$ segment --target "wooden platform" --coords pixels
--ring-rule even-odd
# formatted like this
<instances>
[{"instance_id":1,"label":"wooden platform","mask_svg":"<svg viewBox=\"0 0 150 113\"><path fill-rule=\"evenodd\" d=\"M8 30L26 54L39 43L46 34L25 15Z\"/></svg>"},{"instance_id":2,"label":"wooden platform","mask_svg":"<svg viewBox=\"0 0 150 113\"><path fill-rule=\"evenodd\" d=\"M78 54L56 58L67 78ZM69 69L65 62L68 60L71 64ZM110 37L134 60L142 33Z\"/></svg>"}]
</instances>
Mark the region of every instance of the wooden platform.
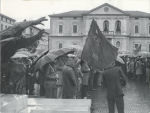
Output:
<instances>
[{"instance_id":1,"label":"wooden platform","mask_svg":"<svg viewBox=\"0 0 150 113\"><path fill-rule=\"evenodd\" d=\"M39 98L28 98L27 95L0 95L1 99L0 100L1 107L0 108L0 113L90 113L91 104L91 100L89 99L57 99Z\"/></svg>"}]
</instances>

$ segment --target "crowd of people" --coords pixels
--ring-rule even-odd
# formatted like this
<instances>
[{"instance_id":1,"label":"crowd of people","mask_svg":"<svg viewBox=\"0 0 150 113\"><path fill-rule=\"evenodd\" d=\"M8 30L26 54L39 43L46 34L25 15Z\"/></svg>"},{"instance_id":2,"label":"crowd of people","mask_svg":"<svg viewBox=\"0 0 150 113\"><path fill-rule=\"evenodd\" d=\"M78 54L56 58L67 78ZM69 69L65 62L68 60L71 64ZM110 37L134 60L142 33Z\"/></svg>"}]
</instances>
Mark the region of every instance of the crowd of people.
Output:
<instances>
[{"instance_id":1,"label":"crowd of people","mask_svg":"<svg viewBox=\"0 0 150 113\"><path fill-rule=\"evenodd\" d=\"M91 72L91 70L87 63L86 62L79 59L76 55L72 54L68 54L68 55L61 56L57 58L54 62L51 62L43 66L42 69L37 69L33 74L29 75L30 77L29 81L30 87L27 92L31 95L42 96L49 98L87 98L87 93L89 89L89 80Z\"/></svg>"},{"instance_id":2,"label":"crowd of people","mask_svg":"<svg viewBox=\"0 0 150 113\"><path fill-rule=\"evenodd\" d=\"M125 61L126 71L125 71L128 78L130 79L143 81L149 85L150 88L150 58L148 57L143 58L139 56L140 57L128 57L124 58Z\"/></svg>"}]
</instances>

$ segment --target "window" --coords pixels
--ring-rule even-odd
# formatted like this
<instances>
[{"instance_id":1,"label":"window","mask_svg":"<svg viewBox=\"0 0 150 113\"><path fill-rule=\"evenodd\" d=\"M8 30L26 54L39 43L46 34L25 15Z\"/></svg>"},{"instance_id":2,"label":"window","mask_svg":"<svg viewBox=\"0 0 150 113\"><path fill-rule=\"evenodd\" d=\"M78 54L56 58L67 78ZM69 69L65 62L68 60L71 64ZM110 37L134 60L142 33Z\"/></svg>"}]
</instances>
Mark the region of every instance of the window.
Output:
<instances>
[{"instance_id":1,"label":"window","mask_svg":"<svg viewBox=\"0 0 150 113\"><path fill-rule=\"evenodd\" d=\"M77 33L77 25L73 25L73 33Z\"/></svg>"},{"instance_id":2,"label":"window","mask_svg":"<svg viewBox=\"0 0 150 113\"><path fill-rule=\"evenodd\" d=\"M103 24L103 31L105 32L109 32L109 23L106 19Z\"/></svg>"},{"instance_id":3,"label":"window","mask_svg":"<svg viewBox=\"0 0 150 113\"><path fill-rule=\"evenodd\" d=\"M149 45L149 53L150 51L150 43Z\"/></svg>"},{"instance_id":4,"label":"window","mask_svg":"<svg viewBox=\"0 0 150 113\"><path fill-rule=\"evenodd\" d=\"M5 29L7 29L7 25L5 25Z\"/></svg>"},{"instance_id":5,"label":"window","mask_svg":"<svg viewBox=\"0 0 150 113\"><path fill-rule=\"evenodd\" d=\"M73 19L77 19L77 17L73 17Z\"/></svg>"},{"instance_id":6,"label":"window","mask_svg":"<svg viewBox=\"0 0 150 113\"><path fill-rule=\"evenodd\" d=\"M116 43L116 47L119 48L120 46L120 41L117 41Z\"/></svg>"},{"instance_id":7,"label":"window","mask_svg":"<svg viewBox=\"0 0 150 113\"><path fill-rule=\"evenodd\" d=\"M63 17L59 17L59 19L63 19Z\"/></svg>"},{"instance_id":8,"label":"window","mask_svg":"<svg viewBox=\"0 0 150 113\"><path fill-rule=\"evenodd\" d=\"M135 49L136 51L140 51L141 49L141 44L134 44Z\"/></svg>"},{"instance_id":9,"label":"window","mask_svg":"<svg viewBox=\"0 0 150 113\"><path fill-rule=\"evenodd\" d=\"M62 48L62 43L59 43L59 49Z\"/></svg>"},{"instance_id":10,"label":"window","mask_svg":"<svg viewBox=\"0 0 150 113\"><path fill-rule=\"evenodd\" d=\"M138 25L135 25L135 33L139 33Z\"/></svg>"},{"instance_id":11,"label":"window","mask_svg":"<svg viewBox=\"0 0 150 113\"><path fill-rule=\"evenodd\" d=\"M118 19L118 21L116 21L116 26L115 24L116 28L116 33L121 33L121 23Z\"/></svg>"},{"instance_id":12,"label":"window","mask_svg":"<svg viewBox=\"0 0 150 113\"><path fill-rule=\"evenodd\" d=\"M149 26L149 35L150 33L150 24Z\"/></svg>"},{"instance_id":13,"label":"window","mask_svg":"<svg viewBox=\"0 0 150 113\"><path fill-rule=\"evenodd\" d=\"M3 30L3 24L1 24L1 30Z\"/></svg>"},{"instance_id":14,"label":"window","mask_svg":"<svg viewBox=\"0 0 150 113\"><path fill-rule=\"evenodd\" d=\"M59 33L62 33L63 31L63 25L59 25Z\"/></svg>"},{"instance_id":15,"label":"window","mask_svg":"<svg viewBox=\"0 0 150 113\"><path fill-rule=\"evenodd\" d=\"M1 16L1 22L3 20L3 16Z\"/></svg>"}]
</instances>

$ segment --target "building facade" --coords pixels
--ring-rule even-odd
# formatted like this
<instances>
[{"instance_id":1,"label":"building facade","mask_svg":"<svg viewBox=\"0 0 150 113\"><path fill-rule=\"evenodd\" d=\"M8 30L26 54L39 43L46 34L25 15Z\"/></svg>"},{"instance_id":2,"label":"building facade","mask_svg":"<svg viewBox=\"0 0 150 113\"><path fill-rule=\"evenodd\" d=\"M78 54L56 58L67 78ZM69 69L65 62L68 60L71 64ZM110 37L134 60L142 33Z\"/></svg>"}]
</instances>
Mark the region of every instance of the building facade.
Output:
<instances>
[{"instance_id":1,"label":"building facade","mask_svg":"<svg viewBox=\"0 0 150 113\"><path fill-rule=\"evenodd\" d=\"M5 15L0 13L0 31L7 29L8 27L13 25L16 21L16 20L9 17Z\"/></svg>"},{"instance_id":2,"label":"building facade","mask_svg":"<svg viewBox=\"0 0 150 113\"><path fill-rule=\"evenodd\" d=\"M93 9L88 11L71 11L63 13L57 14L49 15L50 19L50 48L53 49L64 47L68 45L76 45L83 46L87 37L90 26L92 19L96 20L100 29L106 37L112 44L118 48L120 52L132 52L135 50L140 48L140 50L145 51L149 51L150 53L150 13L148 13L137 11L124 11L107 3L104 4Z\"/></svg>"}]
</instances>

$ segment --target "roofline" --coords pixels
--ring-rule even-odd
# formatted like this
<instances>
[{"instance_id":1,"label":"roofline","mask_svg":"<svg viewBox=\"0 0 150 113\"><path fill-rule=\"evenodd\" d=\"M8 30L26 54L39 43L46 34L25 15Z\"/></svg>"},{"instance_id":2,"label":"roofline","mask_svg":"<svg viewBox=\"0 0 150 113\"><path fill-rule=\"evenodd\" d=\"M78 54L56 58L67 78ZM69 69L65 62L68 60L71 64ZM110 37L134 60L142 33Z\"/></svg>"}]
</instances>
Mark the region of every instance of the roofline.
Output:
<instances>
[{"instance_id":1,"label":"roofline","mask_svg":"<svg viewBox=\"0 0 150 113\"><path fill-rule=\"evenodd\" d=\"M0 15L10 19L16 22L16 20L3 14L1 12Z\"/></svg>"},{"instance_id":2,"label":"roofline","mask_svg":"<svg viewBox=\"0 0 150 113\"><path fill-rule=\"evenodd\" d=\"M109 7L113 7L112 8L117 10L125 14L126 15L130 15L128 14L122 10L107 3L105 3L95 8L90 10L88 13L90 13L106 5L108 5Z\"/></svg>"}]
</instances>

